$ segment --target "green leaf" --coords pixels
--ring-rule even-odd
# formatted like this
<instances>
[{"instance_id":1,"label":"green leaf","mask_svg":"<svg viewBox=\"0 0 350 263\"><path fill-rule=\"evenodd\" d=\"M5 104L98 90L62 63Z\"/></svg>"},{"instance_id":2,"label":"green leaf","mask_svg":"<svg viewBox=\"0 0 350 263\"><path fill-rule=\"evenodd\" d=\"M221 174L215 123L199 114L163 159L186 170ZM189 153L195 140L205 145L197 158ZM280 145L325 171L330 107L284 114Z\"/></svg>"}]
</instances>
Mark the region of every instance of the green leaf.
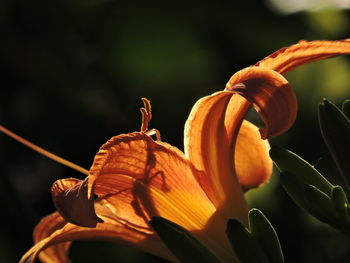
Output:
<instances>
[{"instance_id":1,"label":"green leaf","mask_svg":"<svg viewBox=\"0 0 350 263\"><path fill-rule=\"evenodd\" d=\"M324 209L319 202L318 197L320 196L315 197L316 194L313 193L314 188L319 192L326 196L328 199L327 208L333 205L331 203L330 197L325 194L321 191L313 186L307 184L298 177L291 173L287 172L282 172L281 174L280 181L283 187L286 191L288 195L292 198L297 205L321 221L325 222L329 222L328 218L329 214L324 211ZM311 190L308 188L312 188Z\"/></svg>"},{"instance_id":2,"label":"green leaf","mask_svg":"<svg viewBox=\"0 0 350 263\"><path fill-rule=\"evenodd\" d=\"M324 193L324 192L312 185L305 185L305 182L299 180L299 178L288 172L282 172L280 181L283 187L296 204L317 219L334 227L346 234L350 234L349 225L350 222L348 214L349 207L346 204L345 211L340 212L340 210L344 209L344 198L346 198L344 191L337 186L332 188L330 196Z\"/></svg>"},{"instance_id":3,"label":"green leaf","mask_svg":"<svg viewBox=\"0 0 350 263\"><path fill-rule=\"evenodd\" d=\"M332 189L333 185L327 180L311 165L303 159L294 153L283 148L277 146L273 146L270 150L270 155L274 162L277 166L280 171L287 171L291 173L296 177L297 177L298 181L302 182L306 185L310 184L315 186L325 193L330 194Z\"/></svg>"},{"instance_id":4,"label":"green leaf","mask_svg":"<svg viewBox=\"0 0 350 263\"><path fill-rule=\"evenodd\" d=\"M227 224L226 233L233 248L240 262L241 263L269 263L269 262L262 248L257 241L253 236L238 220L234 219L230 219Z\"/></svg>"},{"instance_id":5,"label":"green leaf","mask_svg":"<svg viewBox=\"0 0 350 263\"><path fill-rule=\"evenodd\" d=\"M305 196L305 200L310 212L316 217L320 220L326 223L329 223L336 222L335 218L336 216L336 211L333 205L331 198L326 194L314 186L312 185L307 185L304 189Z\"/></svg>"},{"instance_id":6,"label":"green leaf","mask_svg":"<svg viewBox=\"0 0 350 263\"><path fill-rule=\"evenodd\" d=\"M200 262L209 263L219 263L220 261L215 257L213 253L188 231L182 227L172 222L161 217L153 217L150 221L151 225L156 232L164 243L180 262L185 263L202 263Z\"/></svg>"},{"instance_id":7,"label":"green leaf","mask_svg":"<svg viewBox=\"0 0 350 263\"><path fill-rule=\"evenodd\" d=\"M342 110L345 115L345 117L346 115L349 120L350 118L350 98L349 100L345 100L343 103L342 108Z\"/></svg>"},{"instance_id":8,"label":"green leaf","mask_svg":"<svg viewBox=\"0 0 350 263\"><path fill-rule=\"evenodd\" d=\"M337 166L347 185L348 189L350 189L350 164L349 160L350 152L350 122L348 118L333 104L325 99L319 106L319 121L321 132L325 142L327 145ZM346 109L349 106L345 106Z\"/></svg>"},{"instance_id":9,"label":"green leaf","mask_svg":"<svg viewBox=\"0 0 350 263\"><path fill-rule=\"evenodd\" d=\"M256 209L251 209L249 212L249 221L251 234L256 238L263 249L268 258L270 263L283 263L284 259L282 251L278 237L273 227L269 221L260 210Z\"/></svg>"},{"instance_id":10,"label":"green leaf","mask_svg":"<svg viewBox=\"0 0 350 263\"><path fill-rule=\"evenodd\" d=\"M331 198L334 206L335 208L341 215L346 216L347 216L347 209L348 203L346 195L342 187L340 186L334 186L332 190Z\"/></svg>"},{"instance_id":11,"label":"green leaf","mask_svg":"<svg viewBox=\"0 0 350 263\"><path fill-rule=\"evenodd\" d=\"M287 172L281 172L280 178L280 182L283 187L287 193L293 200L298 206L305 210L305 211L310 212L309 209L308 205L305 201L304 188L305 188L307 184L299 178L293 174L289 172L285 171Z\"/></svg>"}]
</instances>

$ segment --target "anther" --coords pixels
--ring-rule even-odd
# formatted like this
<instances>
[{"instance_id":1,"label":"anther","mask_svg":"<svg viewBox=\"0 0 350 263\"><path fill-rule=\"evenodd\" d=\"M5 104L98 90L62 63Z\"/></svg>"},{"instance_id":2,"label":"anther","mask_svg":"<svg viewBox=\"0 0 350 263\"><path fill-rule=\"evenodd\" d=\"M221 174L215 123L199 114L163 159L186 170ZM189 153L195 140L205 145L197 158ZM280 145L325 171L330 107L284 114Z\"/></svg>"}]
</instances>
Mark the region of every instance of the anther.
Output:
<instances>
[{"instance_id":1,"label":"anther","mask_svg":"<svg viewBox=\"0 0 350 263\"><path fill-rule=\"evenodd\" d=\"M142 132L146 132L148 129L148 125L150 121L152 118L151 108L151 104L149 100L146 98L142 98L142 99L144 106L145 107L140 108L140 109L142 116L142 122L140 131Z\"/></svg>"},{"instance_id":2,"label":"anther","mask_svg":"<svg viewBox=\"0 0 350 263\"><path fill-rule=\"evenodd\" d=\"M161 140L160 132L156 129L152 129L148 130L149 128L149 122L150 122L152 118L151 107L151 101L146 98L142 98L142 102L143 100L144 107L140 108L140 109L142 116L142 122L140 131L143 133L144 133L149 136L153 136L154 135L156 136L156 140Z\"/></svg>"}]
</instances>

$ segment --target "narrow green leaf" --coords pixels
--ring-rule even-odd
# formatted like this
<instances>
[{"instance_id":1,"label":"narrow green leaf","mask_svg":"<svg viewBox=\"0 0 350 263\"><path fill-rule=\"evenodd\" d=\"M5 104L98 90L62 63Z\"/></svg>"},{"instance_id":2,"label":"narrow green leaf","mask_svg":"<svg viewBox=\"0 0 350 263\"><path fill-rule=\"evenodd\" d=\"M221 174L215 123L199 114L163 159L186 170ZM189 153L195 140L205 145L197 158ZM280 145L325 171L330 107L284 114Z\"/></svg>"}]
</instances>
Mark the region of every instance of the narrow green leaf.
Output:
<instances>
[{"instance_id":1,"label":"narrow green leaf","mask_svg":"<svg viewBox=\"0 0 350 263\"><path fill-rule=\"evenodd\" d=\"M322 135L327 146L330 151L335 162L347 186L350 190L350 164L349 160L350 152L350 122L343 112L338 109L335 105L328 101L325 99L319 106L319 122ZM346 109L349 106L345 106Z\"/></svg>"},{"instance_id":2,"label":"narrow green leaf","mask_svg":"<svg viewBox=\"0 0 350 263\"><path fill-rule=\"evenodd\" d=\"M234 219L230 219L227 224L226 233L235 252L240 262L241 263L269 263L269 262L262 248L257 241L252 235L238 220Z\"/></svg>"},{"instance_id":3,"label":"narrow green leaf","mask_svg":"<svg viewBox=\"0 0 350 263\"><path fill-rule=\"evenodd\" d=\"M270 155L280 171L287 171L291 173L298 178L298 180L305 183L305 185L309 184L315 186L324 192L330 195L332 187L333 187L331 183L327 180L311 165L303 159L294 153L283 148L277 146L273 146L270 150Z\"/></svg>"},{"instance_id":4,"label":"narrow green leaf","mask_svg":"<svg viewBox=\"0 0 350 263\"><path fill-rule=\"evenodd\" d=\"M346 216L347 214L347 198L345 193L342 187L340 186L334 186L332 190L332 192L331 196L333 204L335 208L341 215Z\"/></svg>"},{"instance_id":5,"label":"narrow green leaf","mask_svg":"<svg viewBox=\"0 0 350 263\"><path fill-rule=\"evenodd\" d=\"M278 237L273 227L269 221L260 210L256 209L251 209L249 212L249 221L251 234L257 239L260 245L263 249L268 258L270 263L283 263L284 259L282 251Z\"/></svg>"},{"instance_id":6,"label":"narrow green leaf","mask_svg":"<svg viewBox=\"0 0 350 263\"><path fill-rule=\"evenodd\" d=\"M297 205L306 211L309 212L308 203L307 205L305 201L304 190L307 184L303 181L301 181L298 177L291 173L286 171L287 172L281 172L280 179L280 183L287 193Z\"/></svg>"},{"instance_id":7,"label":"narrow green leaf","mask_svg":"<svg viewBox=\"0 0 350 263\"><path fill-rule=\"evenodd\" d=\"M342 106L342 110L345 115L345 117L346 115L349 120L350 118L350 99L344 101Z\"/></svg>"},{"instance_id":8,"label":"narrow green leaf","mask_svg":"<svg viewBox=\"0 0 350 263\"><path fill-rule=\"evenodd\" d=\"M334 200L334 198L340 199L344 197L336 195L340 195L338 187L332 187L332 198L319 189L314 186L310 185L305 185L305 183L299 180L299 178L288 172L282 172L281 175L280 181L283 187L286 191L288 195L292 198L297 205L316 218L321 221L330 225L347 234L350 234L349 226L350 220L348 215L349 211L349 206L346 207L345 216L340 213L336 206L335 202L342 202L339 200Z\"/></svg>"},{"instance_id":9,"label":"narrow green leaf","mask_svg":"<svg viewBox=\"0 0 350 263\"><path fill-rule=\"evenodd\" d=\"M309 207L309 211L316 217L320 220L326 223L330 223L335 222L336 211L333 205L331 198L326 194L314 186L312 185L307 185L304 189L305 198L307 206Z\"/></svg>"},{"instance_id":10,"label":"narrow green leaf","mask_svg":"<svg viewBox=\"0 0 350 263\"><path fill-rule=\"evenodd\" d=\"M188 231L182 227L172 222L161 217L153 217L150 221L151 225L156 232L164 243L180 262L185 263L219 263L220 261L197 239Z\"/></svg>"}]
</instances>

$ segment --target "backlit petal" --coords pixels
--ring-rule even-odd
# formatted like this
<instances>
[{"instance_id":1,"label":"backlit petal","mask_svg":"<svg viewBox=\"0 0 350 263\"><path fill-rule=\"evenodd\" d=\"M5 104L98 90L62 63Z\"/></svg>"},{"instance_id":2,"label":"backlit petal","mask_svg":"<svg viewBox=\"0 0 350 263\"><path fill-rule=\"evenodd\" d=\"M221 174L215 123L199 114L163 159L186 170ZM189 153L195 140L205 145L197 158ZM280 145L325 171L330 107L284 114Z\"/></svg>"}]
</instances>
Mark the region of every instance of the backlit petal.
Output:
<instances>
[{"instance_id":1,"label":"backlit petal","mask_svg":"<svg viewBox=\"0 0 350 263\"><path fill-rule=\"evenodd\" d=\"M260 130L263 139L283 133L290 128L296 119L297 109L297 101L294 92L284 77L275 71L260 67L252 66L239 71L231 77L226 86L226 90L229 90L239 94L247 99L251 104L252 102L265 124L264 128Z\"/></svg>"},{"instance_id":2,"label":"backlit petal","mask_svg":"<svg viewBox=\"0 0 350 263\"><path fill-rule=\"evenodd\" d=\"M246 208L245 202L242 198L242 189L239 185L236 172L240 174L242 181L242 186L244 190L248 188L262 184L269 177L271 170L271 165L265 143L254 133L247 134L246 129L242 131L242 142L238 146L237 166L233 166L234 152L237 136L244 118L251 105L255 106L265 124L265 128L260 130L262 138L282 133L289 129L296 117L297 107L295 95L285 78L275 71L257 67L249 67L232 76L226 87L227 91L219 92L201 99L194 106L186 123L185 130L185 152L188 159L200 170L205 171L198 179L203 188L216 207L224 206L228 216L245 222ZM244 153L242 146L247 136L254 137L251 146L258 145L257 152L263 155L257 158L254 152L245 158L239 154ZM239 163L243 160L257 163L249 163L252 167L259 168L254 174L252 169L247 176L243 177L242 173L247 171L247 167Z\"/></svg>"},{"instance_id":3,"label":"backlit petal","mask_svg":"<svg viewBox=\"0 0 350 263\"><path fill-rule=\"evenodd\" d=\"M296 44L288 47L283 48L275 52L257 63L256 66L262 67L274 70L280 73L280 74L284 74L294 69L295 68L307 63L332 57L337 55L346 54L350 54L350 38L345 40L335 41L328 41L324 40L318 41L300 41Z\"/></svg>"},{"instance_id":4,"label":"backlit petal","mask_svg":"<svg viewBox=\"0 0 350 263\"><path fill-rule=\"evenodd\" d=\"M270 158L268 153L270 148L267 140L261 140L259 130L256 126L252 124L247 121L244 121L239 131L235 147L234 156L234 162L237 175L239 182L243 189L245 191L251 188L257 187L265 183L270 177L272 173L272 161Z\"/></svg>"},{"instance_id":5,"label":"backlit petal","mask_svg":"<svg viewBox=\"0 0 350 263\"><path fill-rule=\"evenodd\" d=\"M217 208L225 207L227 213L227 217L236 218L246 223L247 211L247 206L243 196L241 188L238 183L233 167L232 157L233 145L230 145L231 138L236 136L233 134L227 134L225 127L225 117L227 107L234 93L222 91L200 99L193 107L185 126L184 144L186 156L198 169L203 171L198 180L205 191ZM236 111L237 115L231 117L235 122L237 133L244 116L249 105L244 98L238 96L246 103L237 104L237 109L242 109Z\"/></svg>"},{"instance_id":6,"label":"backlit petal","mask_svg":"<svg viewBox=\"0 0 350 263\"><path fill-rule=\"evenodd\" d=\"M146 227L151 216L161 216L181 225L189 230L203 229L211 215L215 212L215 208L195 179L198 172L178 149L167 144L155 141L143 133L134 133L114 137L101 147L90 170L89 184L94 192L101 198L107 198L114 208L117 216L128 224Z\"/></svg>"},{"instance_id":7,"label":"backlit petal","mask_svg":"<svg viewBox=\"0 0 350 263\"><path fill-rule=\"evenodd\" d=\"M101 147L90 170L89 181L91 192L98 195L100 199L108 201L107 205L117 220L130 228L139 231L149 229L148 222L152 216L160 216L172 221L195 233L218 257L224 260L231 261L235 259L234 254L223 231L216 234L218 228L224 230L226 222L216 213L216 209L196 180L200 175L198 170L187 160L182 152L176 148L162 142L155 141L144 133L133 133L114 137ZM217 219L215 228L211 227L210 222L214 215Z\"/></svg>"},{"instance_id":8,"label":"backlit petal","mask_svg":"<svg viewBox=\"0 0 350 263\"><path fill-rule=\"evenodd\" d=\"M41 261L45 263L60 263L69 262L67 251L69 247L70 241L85 239L96 239L101 240L114 241L135 246L140 249L172 261L177 262L171 254L164 246L159 238L149 229L142 232L131 229L117 221L113 219L113 212L109 210L109 206L104 205L107 203L104 199L96 203L96 210L98 214L104 221L104 223L98 223L95 228L90 228L82 227L66 222L57 212L43 219L34 230L34 239L36 243L21 259L20 263L28 262L32 263L39 256Z\"/></svg>"}]
</instances>

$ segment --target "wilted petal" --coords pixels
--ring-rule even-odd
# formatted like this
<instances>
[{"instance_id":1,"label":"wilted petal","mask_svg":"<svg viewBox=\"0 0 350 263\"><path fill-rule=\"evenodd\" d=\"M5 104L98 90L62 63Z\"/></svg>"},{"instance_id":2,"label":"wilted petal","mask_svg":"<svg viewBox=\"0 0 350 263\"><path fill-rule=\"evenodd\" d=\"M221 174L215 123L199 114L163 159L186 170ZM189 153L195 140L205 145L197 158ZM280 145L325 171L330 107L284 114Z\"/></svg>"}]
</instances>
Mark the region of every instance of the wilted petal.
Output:
<instances>
[{"instance_id":1,"label":"wilted petal","mask_svg":"<svg viewBox=\"0 0 350 263\"><path fill-rule=\"evenodd\" d=\"M71 241L85 239L94 239L112 241L132 245L145 251L172 261L176 263L176 260L170 252L164 246L159 238L153 233L151 229L146 229L143 231L138 231L129 228L125 225L119 222L113 218L114 214L106 204L107 200L101 200L96 203L96 211L100 217L104 220L104 223L98 223L95 228L80 227L76 225L66 222L57 212L43 219L34 230L34 240L36 243L22 258L20 262L23 263L28 262L32 263L39 256L41 261L47 263L61 263L70 262L67 253Z\"/></svg>"},{"instance_id":2,"label":"wilted petal","mask_svg":"<svg viewBox=\"0 0 350 263\"><path fill-rule=\"evenodd\" d=\"M235 147L234 154L234 161L236 173L240 184L245 192L251 188L257 187L265 183L270 177L272 173L272 169L273 165L268 153L270 148L267 140L262 140L260 137L259 129L254 125L248 122L249 121L244 121L239 131Z\"/></svg>"},{"instance_id":3,"label":"wilted petal","mask_svg":"<svg viewBox=\"0 0 350 263\"><path fill-rule=\"evenodd\" d=\"M346 40L334 41L328 41L324 40L318 41L300 41L296 44L288 47L283 48L275 52L257 63L256 66L267 68L279 72L280 74L284 74L294 69L295 68L307 63L332 57L337 55L346 54L350 54L350 39L344 39Z\"/></svg>"},{"instance_id":4,"label":"wilted petal","mask_svg":"<svg viewBox=\"0 0 350 263\"><path fill-rule=\"evenodd\" d=\"M51 190L52 197L57 210L68 222L81 226L90 227L95 227L97 223L103 221L95 215L94 202L94 197L92 196L88 197L88 183L87 179L83 181L73 178L66 179L62 179L55 182L52 187Z\"/></svg>"}]
</instances>

